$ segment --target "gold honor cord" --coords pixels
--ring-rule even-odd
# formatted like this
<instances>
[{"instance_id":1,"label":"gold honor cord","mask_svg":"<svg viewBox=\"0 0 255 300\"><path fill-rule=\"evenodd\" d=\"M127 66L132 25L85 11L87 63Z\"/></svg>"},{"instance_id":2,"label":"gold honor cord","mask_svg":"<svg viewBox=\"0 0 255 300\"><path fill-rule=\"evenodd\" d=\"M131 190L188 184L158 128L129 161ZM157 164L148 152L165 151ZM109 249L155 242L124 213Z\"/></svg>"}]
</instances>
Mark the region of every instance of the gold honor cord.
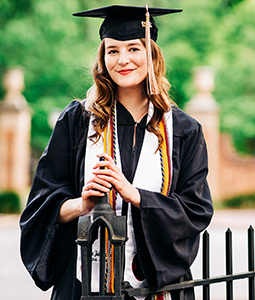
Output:
<instances>
[{"instance_id":1,"label":"gold honor cord","mask_svg":"<svg viewBox=\"0 0 255 300\"><path fill-rule=\"evenodd\" d=\"M170 189L171 175L171 164L170 159L169 144L167 130L164 118L163 116L159 124L159 129L162 135L163 139L162 145L161 146L159 150L160 156L161 170L162 178L161 193L166 196L168 195Z\"/></svg>"}]
</instances>

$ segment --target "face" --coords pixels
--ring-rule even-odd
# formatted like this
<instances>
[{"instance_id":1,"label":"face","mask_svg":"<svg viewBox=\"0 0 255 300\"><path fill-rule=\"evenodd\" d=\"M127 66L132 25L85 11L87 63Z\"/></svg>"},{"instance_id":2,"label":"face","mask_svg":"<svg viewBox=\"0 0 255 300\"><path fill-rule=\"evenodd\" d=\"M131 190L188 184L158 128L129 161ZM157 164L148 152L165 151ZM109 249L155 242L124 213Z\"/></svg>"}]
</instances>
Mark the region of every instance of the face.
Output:
<instances>
[{"instance_id":1,"label":"face","mask_svg":"<svg viewBox=\"0 0 255 300\"><path fill-rule=\"evenodd\" d=\"M143 82L147 76L147 61L146 50L143 44L139 39L124 41L120 41L108 38L105 38L105 64L108 72L113 81L116 83L119 88L126 88L142 86Z\"/></svg>"}]
</instances>

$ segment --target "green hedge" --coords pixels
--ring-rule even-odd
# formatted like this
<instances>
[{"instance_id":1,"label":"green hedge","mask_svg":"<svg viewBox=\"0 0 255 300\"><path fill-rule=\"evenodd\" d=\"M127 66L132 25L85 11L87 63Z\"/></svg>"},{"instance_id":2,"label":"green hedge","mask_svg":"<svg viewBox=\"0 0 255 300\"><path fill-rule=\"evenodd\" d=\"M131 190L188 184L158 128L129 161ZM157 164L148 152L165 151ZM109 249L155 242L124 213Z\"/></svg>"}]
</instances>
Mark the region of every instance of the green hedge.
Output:
<instances>
[{"instance_id":1,"label":"green hedge","mask_svg":"<svg viewBox=\"0 0 255 300\"><path fill-rule=\"evenodd\" d=\"M21 209L20 206L20 200L19 196L16 192L10 191L0 191L0 213L19 213Z\"/></svg>"},{"instance_id":2,"label":"green hedge","mask_svg":"<svg viewBox=\"0 0 255 300\"><path fill-rule=\"evenodd\" d=\"M242 208L255 208L255 194L251 194L249 195L241 195L227 199L225 199L222 203L222 207Z\"/></svg>"}]
</instances>

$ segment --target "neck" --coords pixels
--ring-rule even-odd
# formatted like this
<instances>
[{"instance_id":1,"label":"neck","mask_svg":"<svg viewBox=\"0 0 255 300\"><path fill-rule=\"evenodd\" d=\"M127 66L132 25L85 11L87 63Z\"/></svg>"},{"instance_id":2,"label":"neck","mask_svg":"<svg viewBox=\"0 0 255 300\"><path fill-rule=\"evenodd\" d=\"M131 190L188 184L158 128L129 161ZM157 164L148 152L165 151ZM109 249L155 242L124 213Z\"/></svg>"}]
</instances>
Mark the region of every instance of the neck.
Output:
<instances>
[{"instance_id":1,"label":"neck","mask_svg":"<svg viewBox=\"0 0 255 300\"><path fill-rule=\"evenodd\" d=\"M128 89L126 87L125 89L121 88L118 89L118 101L130 112L133 117L135 122L139 122L142 118L148 111L149 103L149 101L146 94L145 95L143 91L141 88L137 89L133 87Z\"/></svg>"}]
</instances>

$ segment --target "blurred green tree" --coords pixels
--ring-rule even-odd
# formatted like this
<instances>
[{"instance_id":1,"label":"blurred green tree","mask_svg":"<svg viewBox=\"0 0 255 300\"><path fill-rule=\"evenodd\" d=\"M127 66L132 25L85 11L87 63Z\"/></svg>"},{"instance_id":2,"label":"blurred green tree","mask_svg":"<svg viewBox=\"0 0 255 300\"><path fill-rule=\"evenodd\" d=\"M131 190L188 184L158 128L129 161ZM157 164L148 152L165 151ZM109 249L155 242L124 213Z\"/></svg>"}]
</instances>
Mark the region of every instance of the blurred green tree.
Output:
<instances>
[{"instance_id":1,"label":"blurred green tree","mask_svg":"<svg viewBox=\"0 0 255 300\"><path fill-rule=\"evenodd\" d=\"M183 13L170 16L166 18L157 17L157 23L160 28L158 43L164 54L168 70L167 75L172 85L172 97L180 107L191 98L194 92L192 82L192 70L194 66L209 65L217 70L215 95L221 107L221 129L232 134L238 150L255 154L254 88L255 56L255 8L253 0L220 0L210 1L192 0L188 1L178 0L147 0L148 6L183 8ZM35 156L40 155L48 140L52 130L49 124L49 117L57 109L61 109L75 98L84 98L92 82L90 67L94 61L99 43L98 30L101 20L71 17L73 12L114 4L111 0L95 0L90 3L84 0L71 1L65 0L23 0L19 1L1 0L0 5L0 71L2 75L9 66L22 65L25 69L26 85L25 96L33 110L32 131L32 147ZM144 1L136 0L129 0L128 5L144 5ZM5 95L2 86L0 92L0 99ZM127 1L118 0L118 4L127 4Z\"/></svg>"},{"instance_id":2,"label":"blurred green tree","mask_svg":"<svg viewBox=\"0 0 255 300\"><path fill-rule=\"evenodd\" d=\"M231 133L236 147L241 152L246 153L255 154L255 57L255 2L251 0L245 0L234 6L230 13L226 14L213 33L213 37L215 41L214 48L210 56L210 65L213 65L217 71L215 95L220 104L221 110L221 127L222 131Z\"/></svg>"}]
</instances>

